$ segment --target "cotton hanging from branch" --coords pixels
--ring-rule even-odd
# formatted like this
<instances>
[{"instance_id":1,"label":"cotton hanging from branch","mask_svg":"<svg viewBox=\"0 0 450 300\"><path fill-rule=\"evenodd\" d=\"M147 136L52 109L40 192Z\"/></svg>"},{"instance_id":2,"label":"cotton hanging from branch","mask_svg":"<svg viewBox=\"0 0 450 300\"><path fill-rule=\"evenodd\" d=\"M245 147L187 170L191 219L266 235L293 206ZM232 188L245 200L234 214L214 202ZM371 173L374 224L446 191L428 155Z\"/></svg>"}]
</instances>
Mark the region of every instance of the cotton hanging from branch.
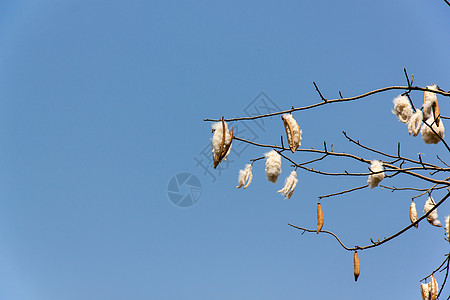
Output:
<instances>
[{"instance_id":1,"label":"cotton hanging from branch","mask_svg":"<svg viewBox=\"0 0 450 300\"><path fill-rule=\"evenodd\" d=\"M385 176L384 172L380 172L384 170L383 169L382 162L378 160L372 160L371 163L370 170L373 172L379 172L381 173L371 174L369 176L367 182L368 183L370 188L373 188L377 187L379 183L383 180Z\"/></svg>"},{"instance_id":2,"label":"cotton hanging from branch","mask_svg":"<svg viewBox=\"0 0 450 300\"><path fill-rule=\"evenodd\" d=\"M442 121L448 118L440 115L437 94L450 97L450 92L445 92L435 85L428 86L429 91L425 91L423 87L413 86L405 71L409 86L395 86L383 88L352 97L335 99L327 99L322 102L305 106L261 115L230 119L227 121L248 120L266 118L276 115L281 115L289 147L284 146L281 139L281 145L260 143L238 137L234 139L258 147L275 149L264 154L262 158L251 159L253 162L265 158L265 170L268 181L276 183L281 173L281 162L282 158L286 159L293 167L300 168L312 174L317 174L333 176L361 176L361 173L337 172L333 173L320 170L320 164L312 165L319 161L335 158L349 159L361 163L370 163L367 185L352 188L319 197L319 199L345 194L369 187L373 189L386 177L385 172L389 172L388 178L392 179L403 176L421 180L433 186L427 188L415 186L398 188L382 186L393 191L409 190L422 192L413 198L445 188L450 188L449 175L444 176L450 169L449 164L438 156L441 165L425 161L426 156L408 157L401 154L399 142L397 154L388 153L361 144L358 140L354 140L345 135L353 144L383 156L384 162L380 160L371 160L353 153L329 151L325 143L324 150L318 150L314 147L302 149L298 149L302 139L302 131L291 113L298 110L306 110L333 103L357 100L373 94L391 90L404 90L404 94L393 98L393 112L400 122L407 124L409 135L417 136L420 132L425 143L437 143L444 139L444 126ZM319 200L317 207L317 228L311 229L288 224L304 232L315 232L319 234L332 235L345 250L354 252L354 277L357 281L360 273L360 263L357 251L377 247L401 235L412 227L409 223L401 230L386 238L376 241L370 239L372 244L351 247L344 244L336 234L328 230L322 232L323 220L323 211ZM228 134L228 127L223 118L220 122L214 124L213 151L215 165L227 157L233 136L232 130ZM434 199L430 195L424 206L427 221L433 226L442 227L437 212ZM283 188L277 192L283 194L285 198L290 199L298 182L296 170L287 175ZM421 285L423 299L436 299L438 292L437 283L434 276L429 275L430 283ZM239 171L238 188L248 187L252 180L252 164L247 164L244 169ZM417 229L419 223L424 217L418 218L416 205L413 200L410 204L409 216L411 222ZM416 109L412 100L414 91L421 91L423 95L423 104L421 109ZM450 242L449 216L445 220L446 239ZM290 151L303 161L297 162L287 155L285 151ZM305 161L304 153L321 156ZM450 191L438 201L438 207L450 196ZM440 272L446 268L443 262ZM444 140L442 144L450 151ZM417 153L423 149L418 149L412 153ZM437 269L432 274L438 274ZM218 121L208 119L206 121Z\"/></svg>"},{"instance_id":3,"label":"cotton hanging from branch","mask_svg":"<svg viewBox=\"0 0 450 300\"><path fill-rule=\"evenodd\" d=\"M415 201L412 201L410 207L410 218L412 224L418 220L418 216L416 206L414 202ZM418 228L418 223L414 225L416 229L417 228Z\"/></svg>"},{"instance_id":4,"label":"cotton hanging from branch","mask_svg":"<svg viewBox=\"0 0 450 300\"><path fill-rule=\"evenodd\" d=\"M431 210L433 211L427 216L427 221L432 225L438 227L442 227L441 223L440 222L437 218L438 218L438 214L436 209L434 209L432 208L436 205L435 204L434 200L430 195L424 205L424 212L427 213Z\"/></svg>"},{"instance_id":5,"label":"cotton hanging from branch","mask_svg":"<svg viewBox=\"0 0 450 300\"><path fill-rule=\"evenodd\" d=\"M281 170L281 157L275 150L271 150L271 151L265 154L266 159L265 170L267 178L270 182L275 183L276 183L278 178L282 171Z\"/></svg>"},{"instance_id":6,"label":"cotton hanging from branch","mask_svg":"<svg viewBox=\"0 0 450 300\"><path fill-rule=\"evenodd\" d=\"M282 119L284 124L288 142L291 151L294 153L301 144L302 137L301 139L302 130L300 129L298 124L291 114L285 114L281 117Z\"/></svg>"},{"instance_id":7,"label":"cotton hanging from branch","mask_svg":"<svg viewBox=\"0 0 450 300\"><path fill-rule=\"evenodd\" d=\"M222 119L222 121L218 122L212 124L212 128L214 133L212 140L212 150L213 156L214 168L216 168L221 161L226 159L230 152L233 136L233 128L231 128L231 132L229 132L227 123Z\"/></svg>"},{"instance_id":8,"label":"cotton hanging from branch","mask_svg":"<svg viewBox=\"0 0 450 300\"><path fill-rule=\"evenodd\" d=\"M413 134L413 136L417 136L419 134L422 123L423 118L423 114L421 110L417 110L410 118L407 124L408 124L408 129L409 135Z\"/></svg>"},{"instance_id":9,"label":"cotton hanging from branch","mask_svg":"<svg viewBox=\"0 0 450 300\"><path fill-rule=\"evenodd\" d=\"M276 192L280 193L283 193L285 197L285 198L290 199L293 193L298 182L297 176L297 172L295 171L296 170L292 171L290 175L286 178L284 187L280 190Z\"/></svg>"},{"instance_id":10,"label":"cotton hanging from branch","mask_svg":"<svg viewBox=\"0 0 450 300\"><path fill-rule=\"evenodd\" d=\"M252 180L253 175L252 174L252 165L250 164L246 164L245 169L239 171L238 185L237 188L241 188L242 187L245 189L249 186Z\"/></svg>"},{"instance_id":11,"label":"cotton hanging from branch","mask_svg":"<svg viewBox=\"0 0 450 300\"><path fill-rule=\"evenodd\" d=\"M400 95L393 99L394 106L394 110L392 112L398 117L399 121L404 122L402 123L407 123L411 117L413 113L413 111L411 105L407 96L401 95Z\"/></svg>"}]
</instances>

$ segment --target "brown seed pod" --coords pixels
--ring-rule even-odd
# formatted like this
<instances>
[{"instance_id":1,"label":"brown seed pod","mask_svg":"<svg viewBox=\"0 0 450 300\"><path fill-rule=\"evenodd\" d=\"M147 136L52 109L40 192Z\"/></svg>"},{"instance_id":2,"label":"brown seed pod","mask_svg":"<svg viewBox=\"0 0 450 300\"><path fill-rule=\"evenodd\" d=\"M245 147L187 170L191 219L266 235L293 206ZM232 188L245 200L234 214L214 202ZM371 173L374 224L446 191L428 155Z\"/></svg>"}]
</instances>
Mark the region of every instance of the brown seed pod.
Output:
<instances>
[{"instance_id":1,"label":"brown seed pod","mask_svg":"<svg viewBox=\"0 0 450 300\"><path fill-rule=\"evenodd\" d=\"M436 126L439 126L440 122L440 114L439 107L437 99L436 102L432 105L435 121L436 119Z\"/></svg>"},{"instance_id":2,"label":"brown seed pod","mask_svg":"<svg viewBox=\"0 0 450 300\"><path fill-rule=\"evenodd\" d=\"M354 274L355 282L357 281L360 274L360 265L359 258L356 250L354 253Z\"/></svg>"},{"instance_id":3,"label":"brown seed pod","mask_svg":"<svg viewBox=\"0 0 450 300\"><path fill-rule=\"evenodd\" d=\"M421 295L423 300L429 300L430 298L430 292L429 285L424 283L422 284L421 285Z\"/></svg>"},{"instance_id":4,"label":"brown seed pod","mask_svg":"<svg viewBox=\"0 0 450 300\"><path fill-rule=\"evenodd\" d=\"M412 201L410 206L410 210L409 214L411 222L412 223L416 222L418 220L418 216L415 203ZM418 228L418 223L413 226L416 228Z\"/></svg>"},{"instance_id":5,"label":"brown seed pod","mask_svg":"<svg viewBox=\"0 0 450 300\"><path fill-rule=\"evenodd\" d=\"M432 275L431 274L430 280L429 287L431 298L432 300L436 300L437 299L438 291L438 285L436 280L434 276Z\"/></svg>"},{"instance_id":6,"label":"brown seed pod","mask_svg":"<svg viewBox=\"0 0 450 300\"><path fill-rule=\"evenodd\" d=\"M227 144L226 138L227 132L225 122L223 116L222 118L222 138L220 146L218 153L214 154L213 152L213 159L214 167L215 169L224 158L226 161L226 156L227 156L231 146L233 138L233 126L231 129L229 135L231 136Z\"/></svg>"},{"instance_id":7,"label":"brown seed pod","mask_svg":"<svg viewBox=\"0 0 450 300\"><path fill-rule=\"evenodd\" d=\"M323 226L324 222L324 217L322 208L320 202L317 205L317 235L320 232Z\"/></svg>"},{"instance_id":8,"label":"brown seed pod","mask_svg":"<svg viewBox=\"0 0 450 300\"><path fill-rule=\"evenodd\" d=\"M298 124L292 116L293 115L286 114L288 115L282 115L281 117L283 121L289 146L292 153L296 151L300 144L301 136L301 132Z\"/></svg>"}]
</instances>

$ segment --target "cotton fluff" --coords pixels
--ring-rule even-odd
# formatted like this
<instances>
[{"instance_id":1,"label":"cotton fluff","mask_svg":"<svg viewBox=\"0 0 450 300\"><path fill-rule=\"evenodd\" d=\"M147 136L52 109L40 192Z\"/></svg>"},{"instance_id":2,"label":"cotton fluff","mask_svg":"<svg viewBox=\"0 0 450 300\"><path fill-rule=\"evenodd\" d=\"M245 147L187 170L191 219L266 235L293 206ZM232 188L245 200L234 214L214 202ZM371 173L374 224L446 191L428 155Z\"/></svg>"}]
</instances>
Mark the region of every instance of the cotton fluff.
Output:
<instances>
[{"instance_id":1,"label":"cotton fluff","mask_svg":"<svg viewBox=\"0 0 450 300\"><path fill-rule=\"evenodd\" d=\"M292 135L290 131L291 130L286 130L287 136L288 141L291 149L294 152L301 144L302 136L301 138L302 131L299 127L298 123L296 121L291 114L283 114L282 119L288 123L290 128L292 129Z\"/></svg>"},{"instance_id":2,"label":"cotton fluff","mask_svg":"<svg viewBox=\"0 0 450 300\"><path fill-rule=\"evenodd\" d=\"M281 156L274 150L269 151L271 152L265 153L266 160L265 169L265 170L267 178L270 182L276 183L278 178L282 171L281 170Z\"/></svg>"},{"instance_id":3,"label":"cotton fluff","mask_svg":"<svg viewBox=\"0 0 450 300\"><path fill-rule=\"evenodd\" d=\"M249 186L252 180L253 175L252 174L252 165L250 164L246 164L245 169L239 171L238 185L237 188L241 188L242 187L245 189Z\"/></svg>"},{"instance_id":4,"label":"cotton fluff","mask_svg":"<svg viewBox=\"0 0 450 300\"><path fill-rule=\"evenodd\" d=\"M221 120L220 122L212 123L212 129L214 130L214 134L212 140L212 149L213 157L220 157L221 153L220 152L221 150L223 151L225 149L221 149L220 150L221 146L223 137L223 128ZM224 146L230 143L230 141L231 137L229 132L227 123L225 122L224 121L225 129L225 143L223 147L226 147ZM231 144L226 154L223 159L226 160L227 157L231 149Z\"/></svg>"},{"instance_id":5,"label":"cotton fluff","mask_svg":"<svg viewBox=\"0 0 450 300\"><path fill-rule=\"evenodd\" d=\"M437 97L436 93L430 92L425 91L423 95L423 119L427 120L432 114L431 113L432 109L432 105L437 101ZM437 85L433 84L432 85L425 87L431 90L438 90Z\"/></svg>"},{"instance_id":6,"label":"cotton fluff","mask_svg":"<svg viewBox=\"0 0 450 300\"><path fill-rule=\"evenodd\" d=\"M446 217L445 226L446 233L447 239L450 243L450 215Z\"/></svg>"},{"instance_id":7,"label":"cotton fluff","mask_svg":"<svg viewBox=\"0 0 450 300\"><path fill-rule=\"evenodd\" d=\"M411 223L413 223L417 221L418 220L418 216L416 206L414 202L412 200L410 207L410 217ZM418 224L413 225L417 228L418 228Z\"/></svg>"},{"instance_id":8,"label":"cotton fluff","mask_svg":"<svg viewBox=\"0 0 450 300\"><path fill-rule=\"evenodd\" d=\"M410 136L412 132L413 134L413 136L417 136L420 131L420 130L422 123L423 118L423 114L421 110L417 110L410 118L408 122L408 131Z\"/></svg>"},{"instance_id":9,"label":"cotton fluff","mask_svg":"<svg viewBox=\"0 0 450 300\"><path fill-rule=\"evenodd\" d=\"M298 182L297 175L297 173L294 169L294 171L292 171L290 175L286 178L284 188L276 192L280 193L283 193L285 197L285 198L290 199L293 193Z\"/></svg>"},{"instance_id":10,"label":"cotton fluff","mask_svg":"<svg viewBox=\"0 0 450 300\"><path fill-rule=\"evenodd\" d=\"M368 178L367 183L368 183L370 188L374 188L378 186L378 184L382 181L385 176L384 172L380 172L382 173L372 174L370 174ZM378 172L383 171L383 169L382 162L377 160L372 160L371 163L370 170L373 172Z\"/></svg>"},{"instance_id":11,"label":"cotton fluff","mask_svg":"<svg viewBox=\"0 0 450 300\"><path fill-rule=\"evenodd\" d=\"M398 118L401 122L406 123L408 122L410 118L413 113L409 100L406 96L402 95L400 95L393 99L394 106L394 110L392 111Z\"/></svg>"},{"instance_id":12,"label":"cotton fluff","mask_svg":"<svg viewBox=\"0 0 450 300\"><path fill-rule=\"evenodd\" d=\"M438 227L442 227L442 226L439 220L437 220L438 216L437 210L435 208L427 217L427 221L432 225ZM434 199L430 196L429 196L424 206L424 212L427 213L432 209L435 205Z\"/></svg>"},{"instance_id":13,"label":"cotton fluff","mask_svg":"<svg viewBox=\"0 0 450 300\"><path fill-rule=\"evenodd\" d=\"M422 126L421 133L423 141L428 144L436 144L440 142L442 140L438 137L444 138L444 134L445 128L444 128L442 120L441 119L438 126L437 123L434 118L434 114L432 113L430 117L425 122L429 125L431 125L431 128L425 124Z\"/></svg>"}]
</instances>

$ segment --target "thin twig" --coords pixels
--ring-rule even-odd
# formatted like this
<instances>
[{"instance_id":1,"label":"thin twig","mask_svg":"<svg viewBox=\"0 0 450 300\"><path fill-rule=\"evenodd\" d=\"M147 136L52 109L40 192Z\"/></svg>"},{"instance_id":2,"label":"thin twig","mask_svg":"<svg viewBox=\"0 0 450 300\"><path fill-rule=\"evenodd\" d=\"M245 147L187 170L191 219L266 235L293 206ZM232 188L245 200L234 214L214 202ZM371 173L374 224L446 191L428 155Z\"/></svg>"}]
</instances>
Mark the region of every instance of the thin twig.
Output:
<instances>
[{"instance_id":1,"label":"thin twig","mask_svg":"<svg viewBox=\"0 0 450 300\"><path fill-rule=\"evenodd\" d=\"M448 92L437 90L433 90L426 88L415 86L408 87L406 86L391 86L374 90L357 96L345 98L340 98L327 100L327 102L322 102L302 107L292 108L288 110L259 115L254 116L225 119L228 122L232 121L245 120L252 120L261 118L274 116L292 112L310 109L324 105L339 102L352 101L367 97L374 94L385 92L391 90L409 90L407 89L418 91L428 91L445 96L450 97L450 92ZM202 121L215 122L220 121L220 119L205 119Z\"/></svg>"},{"instance_id":2,"label":"thin twig","mask_svg":"<svg viewBox=\"0 0 450 300\"><path fill-rule=\"evenodd\" d=\"M343 194L352 192L358 190L363 189L368 187L368 185L364 185L364 186L357 187L350 189L335 193L321 196L317 197L320 199L334 196L341 195Z\"/></svg>"},{"instance_id":3,"label":"thin twig","mask_svg":"<svg viewBox=\"0 0 450 300\"><path fill-rule=\"evenodd\" d=\"M337 236L337 235L331 232L320 231L319 233L325 233L333 235L338 241L344 249L350 251L363 250L373 248L381 245L399 236L417 224L424 219L430 214L446 200L450 195L450 190L439 202L434 205L432 209L431 209L416 221L412 223L396 233L380 241L374 243L370 245L359 247L361 246L356 246L351 248L344 245L341 240ZM309 232L316 232L316 230L312 230L293 225L289 223L288 225L298 229L303 230Z\"/></svg>"}]
</instances>

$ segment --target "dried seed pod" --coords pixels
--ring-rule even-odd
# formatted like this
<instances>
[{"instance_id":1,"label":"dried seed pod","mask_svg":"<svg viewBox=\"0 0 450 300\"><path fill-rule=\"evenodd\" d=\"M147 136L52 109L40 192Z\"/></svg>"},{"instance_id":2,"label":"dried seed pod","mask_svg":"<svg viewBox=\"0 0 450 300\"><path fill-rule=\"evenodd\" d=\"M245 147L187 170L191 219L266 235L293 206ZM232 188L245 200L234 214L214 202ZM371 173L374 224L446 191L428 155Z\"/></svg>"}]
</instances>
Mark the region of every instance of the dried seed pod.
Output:
<instances>
[{"instance_id":1,"label":"dried seed pod","mask_svg":"<svg viewBox=\"0 0 450 300\"><path fill-rule=\"evenodd\" d=\"M360 265L359 258L356 250L354 253L354 274L355 282L357 281L360 274Z\"/></svg>"},{"instance_id":2,"label":"dried seed pod","mask_svg":"<svg viewBox=\"0 0 450 300\"><path fill-rule=\"evenodd\" d=\"M228 133L228 127L222 116L221 122L214 123L212 126L214 133L212 140L212 150L213 156L214 168L216 168L220 162L224 159L226 159L230 151L233 138L233 127Z\"/></svg>"},{"instance_id":3,"label":"dried seed pod","mask_svg":"<svg viewBox=\"0 0 450 300\"><path fill-rule=\"evenodd\" d=\"M418 216L415 203L412 200L410 207L410 212L409 214L411 222L412 223L416 222L418 220ZM418 228L418 223L413 226L416 228Z\"/></svg>"},{"instance_id":4,"label":"dried seed pod","mask_svg":"<svg viewBox=\"0 0 450 300\"><path fill-rule=\"evenodd\" d=\"M317 205L317 235L320 232L323 226L324 221L324 217L322 208L320 202Z\"/></svg>"},{"instance_id":5,"label":"dried seed pod","mask_svg":"<svg viewBox=\"0 0 450 300\"><path fill-rule=\"evenodd\" d=\"M301 139L302 129L301 131L298 124L291 114L285 114L281 116L285 127L287 138L289 144L290 150L294 153L297 149L301 143Z\"/></svg>"},{"instance_id":6,"label":"dried seed pod","mask_svg":"<svg viewBox=\"0 0 450 300\"><path fill-rule=\"evenodd\" d=\"M437 299L438 291L438 285L436 280L434 276L432 275L431 274L430 280L429 287L431 298L431 300L435 300Z\"/></svg>"},{"instance_id":7,"label":"dried seed pod","mask_svg":"<svg viewBox=\"0 0 450 300\"><path fill-rule=\"evenodd\" d=\"M429 300L430 298L430 292L429 285L424 283L422 284L421 285L421 291L422 299L425 300Z\"/></svg>"}]
</instances>

